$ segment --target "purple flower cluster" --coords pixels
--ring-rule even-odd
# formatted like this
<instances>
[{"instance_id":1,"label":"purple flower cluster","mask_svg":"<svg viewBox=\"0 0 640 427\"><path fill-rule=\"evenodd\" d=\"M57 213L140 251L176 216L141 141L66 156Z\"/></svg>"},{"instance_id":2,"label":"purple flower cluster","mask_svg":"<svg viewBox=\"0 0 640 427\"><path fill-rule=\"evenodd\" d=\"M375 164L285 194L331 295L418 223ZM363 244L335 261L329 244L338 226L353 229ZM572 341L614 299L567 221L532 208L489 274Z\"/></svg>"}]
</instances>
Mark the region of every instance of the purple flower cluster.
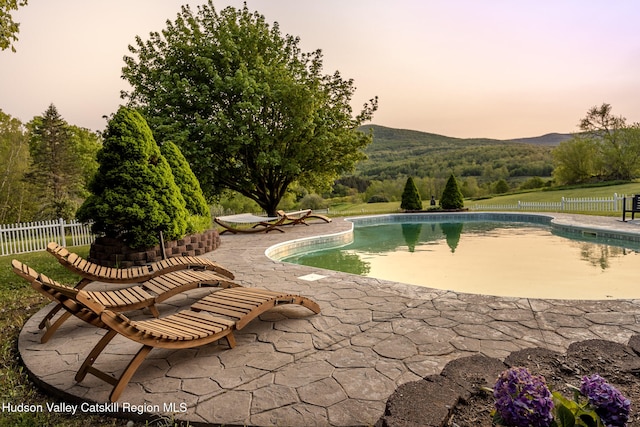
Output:
<instances>
[{"instance_id":1,"label":"purple flower cluster","mask_svg":"<svg viewBox=\"0 0 640 427\"><path fill-rule=\"evenodd\" d=\"M498 378L493 390L493 394L497 413L507 425L515 427L548 427L553 420L552 410L553 404L551 393L547 387L543 376L534 376L525 368L517 367L503 371Z\"/></svg>"},{"instance_id":2,"label":"purple flower cluster","mask_svg":"<svg viewBox=\"0 0 640 427\"><path fill-rule=\"evenodd\" d=\"M580 392L588 398L589 404L595 407L596 414L600 417L604 425L608 427L624 427L628 419L630 410L630 401L623 396L617 389L606 382L603 378L596 374L589 377L586 376L582 378Z\"/></svg>"}]
</instances>

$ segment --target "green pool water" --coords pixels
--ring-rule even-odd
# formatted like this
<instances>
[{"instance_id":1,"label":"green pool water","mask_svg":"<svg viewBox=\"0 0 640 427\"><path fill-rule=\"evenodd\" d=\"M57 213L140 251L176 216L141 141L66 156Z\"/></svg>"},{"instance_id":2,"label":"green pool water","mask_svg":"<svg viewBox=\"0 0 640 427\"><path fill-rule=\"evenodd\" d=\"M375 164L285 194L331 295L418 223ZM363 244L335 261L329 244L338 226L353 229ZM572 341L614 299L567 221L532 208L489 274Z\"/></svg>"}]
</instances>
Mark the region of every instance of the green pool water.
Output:
<instances>
[{"instance_id":1,"label":"green pool water","mask_svg":"<svg viewBox=\"0 0 640 427\"><path fill-rule=\"evenodd\" d=\"M339 248L307 251L282 259L283 261L417 285L462 292L502 296L565 299L615 299L640 298L639 268L640 264L640 245L631 242L612 240L600 240L586 236L558 235L547 226L531 224L487 221L402 223L355 226L353 243Z\"/></svg>"}]
</instances>

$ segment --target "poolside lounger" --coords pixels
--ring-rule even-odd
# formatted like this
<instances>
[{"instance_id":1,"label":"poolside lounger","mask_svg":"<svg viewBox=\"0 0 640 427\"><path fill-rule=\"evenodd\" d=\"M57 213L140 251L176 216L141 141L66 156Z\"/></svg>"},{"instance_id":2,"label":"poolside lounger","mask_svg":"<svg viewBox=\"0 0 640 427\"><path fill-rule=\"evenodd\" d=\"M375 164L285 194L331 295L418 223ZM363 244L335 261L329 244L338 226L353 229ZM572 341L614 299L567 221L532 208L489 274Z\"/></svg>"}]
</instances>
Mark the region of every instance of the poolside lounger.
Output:
<instances>
[{"instance_id":1,"label":"poolside lounger","mask_svg":"<svg viewBox=\"0 0 640 427\"><path fill-rule=\"evenodd\" d=\"M96 281L110 283L138 283L150 280L160 275L181 270L210 270L230 279L234 278L233 273L215 262L205 258L187 256L175 257L141 266L129 268L115 268L102 266L89 261L70 251L66 248L54 242L50 242L47 246L47 251L55 257L64 267L81 276L81 280L74 286L78 289L82 289L89 283ZM58 304L48 314L42 322L49 321L62 307Z\"/></svg>"},{"instance_id":2,"label":"poolside lounger","mask_svg":"<svg viewBox=\"0 0 640 427\"><path fill-rule=\"evenodd\" d=\"M106 308L85 291L79 291L77 298L77 303L98 316L107 331L87 356L74 378L78 382L83 381L87 374L92 374L97 378L114 386L109 397L110 402L116 402L135 373L152 349L156 348L179 349L185 349L203 346L225 338L230 348L235 347L235 339L233 335L234 322L226 319L216 317L208 313L200 313L189 310L184 310L163 318L140 321L131 320L121 313L116 313ZM118 334L143 345L129 362L118 378L94 366L95 361L106 347Z\"/></svg>"},{"instance_id":3,"label":"poolside lounger","mask_svg":"<svg viewBox=\"0 0 640 427\"><path fill-rule=\"evenodd\" d=\"M136 371L153 348L184 349L202 346L225 338L230 348L235 347L234 329L240 329L259 315L269 309L282 304L298 304L306 307L318 314L321 308L314 302L306 298L286 293L271 292L263 289L244 288L242 293L226 292L233 289L223 289L217 292L217 298L203 298L201 307L196 303L188 310L183 310L162 318L138 321L132 320L121 313L116 313L100 302L93 293L62 285L38 273L15 259L12 264L19 275L29 279L34 287L54 298L70 312L79 318L95 326L106 329L106 333L89 353L75 376L75 380L81 382L88 373L114 386L110 394L110 401L116 402ZM96 360L113 338L121 335L142 345L141 349L135 354L118 379L93 366Z\"/></svg>"},{"instance_id":4,"label":"poolside lounger","mask_svg":"<svg viewBox=\"0 0 640 427\"><path fill-rule=\"evenodd\" d=\"M285 218L279 216L275 217L265 217L244 213L246 214L241 214L222 216L214 218L214 221L225 229L219 234L223 234L226 232L230 232L234 234L241 233L254 233L263 232L267 233L274 230L285 232L279 226L283 225L286 220ZM250 225L253 224L250 228L241 228L237 225Z\"/></svg>"},{"instance_id":5,"label":"poolside lounger","mask_svg":"<svg viewBox=\"0 0 640 427\"><path fill-rule=\"evenodd\" d=\"M102 266L91 262L68 250L54 242L50 242L47 246L47 251L53 255L64 266L82 277L82 282L99 281L109 283L138 283L172 271L190 269L212 270L231 279L235 278L232 272L213 261L202 257L183 256L170 258L141 266L128 268L115 268Z\"/></svg>"},{"instance_id":6,"label":"poolside lounger","mask_svg":"<svg viewBox=\"0 0 640 427\"><path fill-rule=\"evenodd\" d=\"M225 337L230 348L235 348L234 330L239 330L266 310L282 304L297 304L305 306L315 313L320 313L320 308L315 302L300 296L252 288L242 288L242 292L229 292L240 288L228 288L215 292L215 298L211 295L201 300L201 304L196 303L190 310L184 310L166 317L142 321L134 321L119 313L115 313L105 308L88 293L80 290L77 297L78 304L98 315L108 331L88 355L74 378L80 383L89 373L115 386L110 395L110 401L116 402L138 368L153 348L185 349L202 346L216 341ZM119 334L144 346L136 353L118 379L94 367L95 361L113 338Z\"/></svg>"},{"instance_id":7,"label":"poolside lounger","mask_svg":"<svg viewBox=\"0 0 640 427\"><path fill-rule=\"evenodd\" d=\"M117 312L148 308L155 317L160 317L156 304L182 292L204 286L234 287L239 285L212 271L181 270L170 272L164 275L155 277L140 284L117 290L86 292L108 309ZM69 286L63 285L36 271L16 260L12 260L12 265L14 272L29 282L33 288L53 301L58 303L44 318L39 325L40 330L46 328L45 334L40 338L42 343L47 342L60 326L72 315L78 315L72 303L67 302L68 298L73 300L80 290ZM52 323L51 321L55 315L62 307L67 310Z\"/></svg>"},{"instance_id":8,"label":"poolside lounger","mask_svg":"<svg viewBox=\"0 0 640 427\"><path fill-rule=\"evenodd\" d=\"M309 225L306 221L309 219L316 218L324 221L328 223L332 221L329 217L322 215L313 213L311 209L307 209L294 212L286 212L282 210L277 211L278 216L285 219L288 222L284 222L283 225L293 225L300 224Z\"/></svg>"}]
</instances>

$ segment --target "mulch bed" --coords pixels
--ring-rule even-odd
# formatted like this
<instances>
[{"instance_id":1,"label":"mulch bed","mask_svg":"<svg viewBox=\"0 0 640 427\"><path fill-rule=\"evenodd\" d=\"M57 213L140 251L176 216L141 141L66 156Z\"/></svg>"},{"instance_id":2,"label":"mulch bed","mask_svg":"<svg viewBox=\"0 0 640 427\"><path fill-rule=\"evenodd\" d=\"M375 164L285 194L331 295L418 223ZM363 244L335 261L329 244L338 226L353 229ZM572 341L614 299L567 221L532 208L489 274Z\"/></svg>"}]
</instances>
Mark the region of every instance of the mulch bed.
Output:
<instances>
[{"instance_id":1,"label":"mulch bed","mask_svg":"<svg viewBox=\"0 0 640 427\"><path fill-rule=\"evenodd\" d=\"M549 388L571 398L573 394L566 387L567 383L579 387L583 375L599 374L609 383L619 389L631 402L631 415L627 426L640 426L640 335L635 335L624 345L604 340L588 340L571 344L565 354L541 348L524 349L510 354L504 361L479 355L458 359L447 364L440 374L428 376L421 380L403 384L388 399L385 413L376 424L377 427L446 427L492 427L490 412L493 408L493 398L489 393L481 391L480 387L492 387L499 374L508 367L525 366L535 375L543 375Z\"/></svg>"}]
</instances>

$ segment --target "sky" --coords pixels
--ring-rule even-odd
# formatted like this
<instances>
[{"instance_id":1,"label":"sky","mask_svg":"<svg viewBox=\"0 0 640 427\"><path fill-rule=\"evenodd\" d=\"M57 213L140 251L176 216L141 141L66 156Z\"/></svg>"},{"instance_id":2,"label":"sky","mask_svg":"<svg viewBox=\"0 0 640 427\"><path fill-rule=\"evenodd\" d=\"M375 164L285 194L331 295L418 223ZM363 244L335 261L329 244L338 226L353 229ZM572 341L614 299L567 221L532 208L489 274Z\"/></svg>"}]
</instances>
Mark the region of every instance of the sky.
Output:
<instances>
[{"instance_id":1,"label":"sky","mask_svg":"<svg viewBox=\"0 0 640 427\"><path fill-rule=\"evenodd\" d=\"M300 36L303 51L323 50L325 74L339 70L344 78L353 78L357 89L353 99L354 110L359 112L363 103L377 95L380 103L371 123L390 127L416 130L461 138L482 137L504 139L537 136L553 132L577 132L577 125L589 108L606 102L612 105L613 114L624 116L629 123L640 122L640 31L636 28L640 13L640 2L631 0L411 0L245 0L250 10L258 10L270 23L278 22L282 33ZM46 110L52 102L69 124L103 131L108 116L124 103L119 92L130 88L121 77L123 58L137 35L146 41L150 32L165 29L167 19L175 20L182 4L190 4L193 10L206 1L166 0L29 0L29 5L14 13L14 20L20 23L19 41L15 45L17 52L0 51L0 110L26 123ZM242 7L242 0L213 1L217 11L229 6Z\"/></svg>"}]
</instances>

